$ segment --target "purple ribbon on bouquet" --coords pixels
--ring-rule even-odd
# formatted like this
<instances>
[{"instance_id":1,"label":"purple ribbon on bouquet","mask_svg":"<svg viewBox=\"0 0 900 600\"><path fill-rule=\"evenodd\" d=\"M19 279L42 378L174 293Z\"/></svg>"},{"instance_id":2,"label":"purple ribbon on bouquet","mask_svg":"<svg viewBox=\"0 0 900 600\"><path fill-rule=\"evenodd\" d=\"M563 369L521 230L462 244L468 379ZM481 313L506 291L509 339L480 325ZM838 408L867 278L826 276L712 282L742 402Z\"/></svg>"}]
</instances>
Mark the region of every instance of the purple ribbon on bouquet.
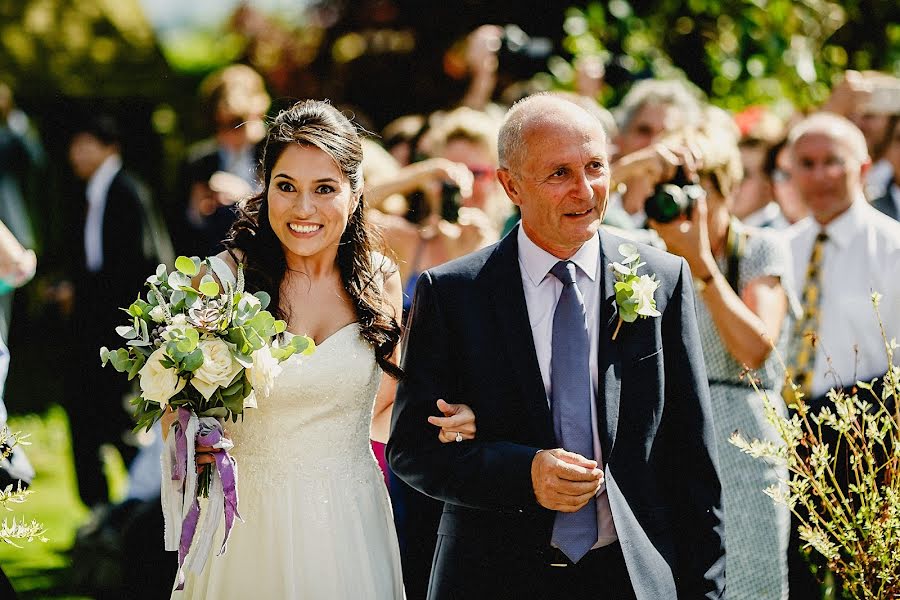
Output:
<instances>
[{"instance_id":1,"label":"purple ribbon on bouquet","mask_svg":"<svg viewBox=\"0 0 900 600\"><path fill-rule=\"evenodd\" d=\"M235 518L241 518L238 512L237 477L237 465L226 449L213 454L217 472L222 482L224 501L225 532L219 556L226 551L227 543ZM178 553L178 562L179 572L177 589L181 590L184 586L182 568L194 538L200 517L199 491L196 487L194 490L183 490L184 495L191 491L192 499L190 508L183 520ZM175 427L175 463L171 480L185 482L187 473L188 443L186 433L192 414L190 410L180 406ZM225 438L221 423L201 420L195 442L197 445L215 447ZM212 467L206 464L207 469Z\"/></svg>"}]
</instances>

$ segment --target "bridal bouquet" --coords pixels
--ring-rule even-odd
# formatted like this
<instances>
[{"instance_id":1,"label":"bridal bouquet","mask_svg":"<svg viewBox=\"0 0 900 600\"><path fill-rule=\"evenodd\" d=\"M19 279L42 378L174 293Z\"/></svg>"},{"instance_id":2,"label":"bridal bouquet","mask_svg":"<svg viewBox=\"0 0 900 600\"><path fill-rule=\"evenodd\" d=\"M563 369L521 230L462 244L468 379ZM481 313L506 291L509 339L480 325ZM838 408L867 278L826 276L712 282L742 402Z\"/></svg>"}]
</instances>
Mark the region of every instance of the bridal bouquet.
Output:
<instances>
[{"instance_id":1,"label":"bridal bouquet","mask_svg":"<svg viewBox=\"0 0 900 600\"><path fill-rule=\"evenodd\" d=\"M149 429L169 411L174 413L162 458L162 501L165 520L166 549L179 551L179 590L183 582L182 567L200 572L209 553L220 513L224 512L225 532L220 554L225 551L230 529L238 516L237 464L228 452L233 444L224 434L223 422L243 418L244 409L255 407L267 397L280 370L279 363L295 353L310 354L315 345L307 336L294 336L284 344L277 342L287 325L266 310L271 298L264 292L249 293L244 290L243 270L239 265L236 277L226 263L215 256L203 259L180 256L175 262L175 270L169 273L162 263L146 281L146 299L139 297L125 310L130 320L115 330L126 341L124 347L112 350L104 347L99 350L102 363L128 375L129 381L138 376L141 394L132 401L137 422L135 429ZM218 448L215 464L194 468L195 444ZM208 499L201 524L200 497Z\"/></svg>"}]
</instances>

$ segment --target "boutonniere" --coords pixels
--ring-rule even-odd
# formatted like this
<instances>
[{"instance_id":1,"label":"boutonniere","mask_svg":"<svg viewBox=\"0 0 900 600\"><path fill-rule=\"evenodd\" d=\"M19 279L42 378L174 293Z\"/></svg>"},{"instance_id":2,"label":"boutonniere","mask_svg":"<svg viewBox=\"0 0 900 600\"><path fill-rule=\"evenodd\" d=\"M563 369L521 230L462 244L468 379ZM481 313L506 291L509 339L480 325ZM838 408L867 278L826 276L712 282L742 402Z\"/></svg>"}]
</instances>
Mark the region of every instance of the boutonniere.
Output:
<instances>
[{"instance_id":1,"label":"boutonniere","mask_svg":"<svg viewBox=\"0 0 900 600\"><path fill-rule=\"evenodd\" d=\"M654 294L660 285L659 281L655 279L655 275L637 275L638 269L647 263L640 262L640 255L633 244L625 243L618 246L618 251L624 258L621 263L615 261L610 265L616 277L615 290L615 301L618 308L618 322L611 339L615 340L623 322L633 322L638 318L657 317L662 314L657 310Z\"/></svg>"}]
</instances>

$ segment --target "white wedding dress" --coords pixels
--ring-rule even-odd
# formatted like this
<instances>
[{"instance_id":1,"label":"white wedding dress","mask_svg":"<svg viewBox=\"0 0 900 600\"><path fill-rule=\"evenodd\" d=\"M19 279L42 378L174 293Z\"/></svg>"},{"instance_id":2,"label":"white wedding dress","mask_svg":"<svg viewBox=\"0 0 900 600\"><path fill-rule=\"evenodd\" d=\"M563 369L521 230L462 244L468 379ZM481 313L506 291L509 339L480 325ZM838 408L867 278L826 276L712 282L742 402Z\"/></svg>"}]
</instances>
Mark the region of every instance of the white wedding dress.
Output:
<instances>
[{"instance_id":1,"label":"white wedding dress","mask_svg":"<svg viewBox=\"0 0 900 600\"><path fill-rule=\"evenodd\" d=\"M369 425L382 371L375 361L372 347L361 337L358 324L352 322L323 341L311 356L288 358L275 382L274 392L254 409L246 410L243 420L225 426L234 443L233 455L238 463L239 511L244 521L235 524L224 556L210 556L201 575L187 573L184 592L175 592L172 598L276 600L311 599L403 599L399 551L387 489L369 443ZM221 525L213 547L222 541Z\"/></svg>"}]
</instances>

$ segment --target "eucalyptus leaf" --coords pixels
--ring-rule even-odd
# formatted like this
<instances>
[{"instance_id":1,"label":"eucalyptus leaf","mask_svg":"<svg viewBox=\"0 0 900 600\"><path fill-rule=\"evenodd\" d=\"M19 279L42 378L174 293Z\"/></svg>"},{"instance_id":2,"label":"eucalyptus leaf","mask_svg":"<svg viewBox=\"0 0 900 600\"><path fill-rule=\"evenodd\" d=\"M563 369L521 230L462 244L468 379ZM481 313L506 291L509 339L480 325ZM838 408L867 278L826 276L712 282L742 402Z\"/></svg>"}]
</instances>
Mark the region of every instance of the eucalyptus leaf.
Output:
<instances>
[{"instance_id":1,"label":"eucalyptus leaf","mask_svg":"<svg viewBox=\"0 0 900 600\"><path fill-rule=\"evenodd\" d=\"M105 366L107 364L110 352L106 346L100 347L100 357L102 366Z\"/></svg>"},{"instance_id":2,"label":"eucalyptus leaf","mask_svg":"<svg viewBox=\"0 0 900 600\"><path fill-rule=\"evenodd\" d=\"M258 291L253 294L260 302L260 309L263 310L267 309L271 301L271 296L267 292L263 291Z\"/></svg>"},{"instance_id":3,"label":"eucalyptus leaf","mask_svg":"<svg viewBox=\"0 0 900 600\"><path fill-rule=\"evenodd\" d=\"M233 272L226 262L215 256L211 256L206 259L215 275L224 286L234 286L237 281Z\"/></svg>"},{"instance_id":4,"label":"eucalyptus leaf","mask_svg":"<svg viewBox=\"0 0 900 600\"><path fill-rule=\"evenodd\" d=\"M118 335L128 340L136 338L138 334L132 326L118 326L114 329Z\"/></svg>"},{"instance_id":5,"label":"eucalyptus leaf","mask_svg":"<svg viewBox=\"0 0 900 600\"><path fill-rule=\"evenodd\" d=\"M283 320L276 320L274 324L274 329L276 334L280 334L286 331L286 322Z\"/></svg>"},{"instance_id":6,"label":"eucalyptus leaf","mask_svg":"<svg viewBox=\"0 0 900 600\"><path fill-rule=\"evenodd\" d=\"M199 270L197 265L191 258L184 256L179 256L175 262L176 269L181 273L189 277L195 276Z\"/></svg>"},{"instance_id":7,"label":"eucalyptus leaf","mask_svg":"<svg viewBox=\"0 0 900 600\"><path fill-rule=\"evenodd\" d=\"M210 280L202 282L199 287L199 291L203 294L208 297L213 297L218 295L220 290L219 286L211 277Z\"/></svg>"}]
</instances>

